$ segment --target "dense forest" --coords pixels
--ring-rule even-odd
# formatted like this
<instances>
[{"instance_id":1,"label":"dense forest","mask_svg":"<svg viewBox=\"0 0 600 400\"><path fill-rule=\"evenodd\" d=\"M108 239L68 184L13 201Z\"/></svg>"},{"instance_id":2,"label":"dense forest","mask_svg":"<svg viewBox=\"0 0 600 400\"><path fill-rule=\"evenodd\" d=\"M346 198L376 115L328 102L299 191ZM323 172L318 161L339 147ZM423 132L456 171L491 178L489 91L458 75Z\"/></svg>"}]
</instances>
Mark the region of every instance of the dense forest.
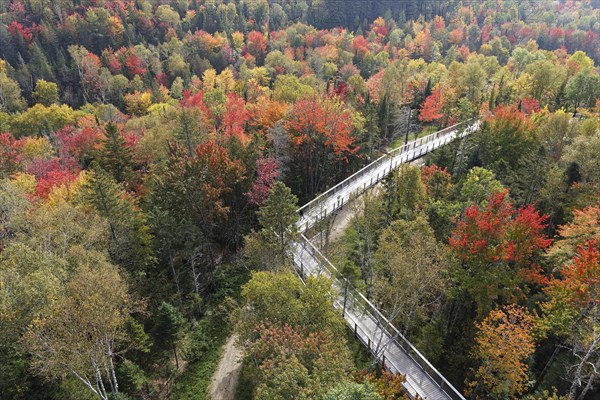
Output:
<instances>
[{"instance_id":1,"label":"dense forest","mask_svg":"<svg viewBox=\"0 0 600 400\"><path fill-rule=\"evenodd\" d=\"M426 156L422 165L404 165L387 177L383 184L350 204L351 220L342 237L324 240L322 250L339 268L341 277L362 291L458 389L472 399L591 399L600 397L600 7L597 1L237 0L13 0L0 2L0 398L5 399L205 399L227 338L234 338L244 358L236 399L405 399L404 376L387 372L362 349L334 308L331 280L321 276L302 283L294 273L291 246L297 236L298 207L396 146L448 126L478 117L481 129Z\"/></svg>"}]
</instances>

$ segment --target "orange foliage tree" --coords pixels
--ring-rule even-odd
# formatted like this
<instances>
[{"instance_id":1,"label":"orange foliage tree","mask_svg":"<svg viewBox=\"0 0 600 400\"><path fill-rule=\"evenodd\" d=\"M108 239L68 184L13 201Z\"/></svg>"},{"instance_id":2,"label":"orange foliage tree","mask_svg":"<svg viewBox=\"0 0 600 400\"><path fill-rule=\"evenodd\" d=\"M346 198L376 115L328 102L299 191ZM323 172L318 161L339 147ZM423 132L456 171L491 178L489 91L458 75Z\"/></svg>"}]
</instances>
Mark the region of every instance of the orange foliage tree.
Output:
<instances>
[{"instance_id":1,"label":"orange foliage tree","mask_svg":"<svg viewBox=\"0 0 600 400\"><path fill-rule=\"evenodd\" d=\"M444 117L442 110L445 104L445 98L439 85L432 92L432 94L426 98L421 107L419 115L419 121L426 122L436 122Z\"/></svg>"},{"instance_id":2,"label":"orange foliage tree","mask_svg":"<svg viewBox=\"0 0 600 400\"><path fill-rule=\"evenodd\" d=\"M313 97L300 100L295 103L287 119L286 126L290 136L293 149L294 165L298 166L303 184L302 188L305 193L311 196L324 187L331 175L326 175L326 171L332 171L336 161L344 160L350 155L354 154L359 148L353 145L355 139L352 134L353 124L353 116L351 111L335 98L322 98Z\"/></svg>"},{"instance_id":3,"label":"orange foliage tree","mask_svg":"<svg viewBox=\"0 0 600 400\"><path fill-rule=\"evenodd\" d=\"M499 399L516 399L527 390L528 370L527 359L535 352L535 343L533 333L535 325L533 316L525 309L516 305L510 305L491 311L485 319L477 325L476 346L472 355L481 363L475 374L475 380L468 383L468 390L473 398L480 399L494 398Z\"/></svg>"}]
</instances>

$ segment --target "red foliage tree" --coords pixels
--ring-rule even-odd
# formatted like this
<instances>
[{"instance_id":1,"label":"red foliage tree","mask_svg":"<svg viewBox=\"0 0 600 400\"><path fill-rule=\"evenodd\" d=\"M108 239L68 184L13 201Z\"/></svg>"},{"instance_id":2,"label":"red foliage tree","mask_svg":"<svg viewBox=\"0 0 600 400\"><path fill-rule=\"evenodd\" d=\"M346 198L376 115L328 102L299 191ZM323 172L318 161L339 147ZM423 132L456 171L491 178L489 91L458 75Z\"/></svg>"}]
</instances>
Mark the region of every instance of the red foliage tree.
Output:
<instances>
[{"instance_id":1,"label":"red foliage tree","mask_svg":"<svg viewBox=\"0 0 600 400\"><path fill-rule=\"evenodd\" d=\"M79 162L84 164L92 158L94 153L101 147L104 136L104 131L101 126L87 124L79 129L72 126L67 126L55 133L60 155L62 159L71 158Z\"/></svg>"},{"instance_id":2,"label":"red foliage tree","mask_svg":"<svg viewBox=\"0 0 600 400\"><path fill-rule=\"evenodd\" d=\"M352 48L355 50L356 54L360 57L364 57L369 51L369 42L361 35L357 35L353 40L352 44Z\"/></svg>"},{"instance_id":3,"label":"red foliage tree","mask_svg":"<svg viewBox=\"0 0 600 400\"><path fill-rule=\"evenodd\" d=\"M23 143L22 141L17 141L9 132L0 133L0 176L7 176L17 171L21 162L20 158L20 149Z\"/></svg>"},{"instance_id":4,"label":"red foliage tree","mask_svg":"<svg viewBox=\"0 0 600 400\"><path fill-rule=\"evenodd\" d=\"M274 184L281 173L277 164L277 161L273 158L264 158L257 161L257 178L251 189L246 195L250 203L255 205L260 206L266 201Z\"/></svg>"},{"instance_id":5,"label":"red foliage tree","mask_svg":"<svg viewBox=\"0 0 600 400\"><path fill-rule=\"evenodd\" d=\"M419 121L426 122L434 122L444 117L442 110L445 104L445 98L439 85L432 91L432 94L426 98L421 107L421 110L419 114Z\"/></svg>"},{"instance_id":6,"label":"red foliage tree","mask_svg":"<svg viewBox=\"0 0 600 400\"><path fill-rule=\"evenodd\" d=\"M508 191L494 193L489 199L485 208L474 205L466 209L464 219L460 221L449 240L450 247L463 265L462 283L467 291L476 299L480 316L487 314L491 308L492 302L500 298L505 299L518 294L513 290L521 284L546 284L547 280L538 262L540 254L553 242L545 237L543 232L546 227L547 216L542 216L530 205L516 210L508 199Z\"/></svg>"},{"instance_id":7,"label":"red foliage tree","mask_svg":"<svg viewBox=\"0 0 600 400\"><path fill-rule=\"evenodd\" d=\"M553 278L550 283L548 291L554 293L569 293L569 300L579 309L584 309L588 304L599 301L600 297L600 240L589 240L583 245L578 247L577 254L573 259L571 263L566 263L560 270L563 279Z\"/></svg>"},{"instance_id":8,"label":"red foliage tree","mask_svg":"<svg viewBox=\"0 0 600 400\"><path fill-rule=\"evenodd\" d=\"M539 101L533 98L529 97L521 99L521 112L526 115L530 115L534 112L539 112L541 108L540 105Z\"/></svg>"},{"instance_id":9,"label":"red foliage tree","mask_svg":"<svg viewBox=\"0 0 600 400\"><path fill-rule=\"evenodd\" d=\"M137 56L132 50L127 57L125 63L128 73L132 79L135 75L140 75L142 78L146 74L146 70L144 61Z\"/></svg>"},{"instance_id":10,"label":"red foliage tree","mask_svg":"<svg viewBox=\"0 0 600 400\"><path fill-rule=\"evenodd\" d=\"M247 47L248 52L258 60L263 60L267 47L267 42L265 37L262 32L256 31L251 31L248 35L246 47Z\"/></svg>"},{"instance_id":11,"label":"red foliage tree","mask_svg":"<svg viewBox=\"0 0 600 400\"><path fill-rule=\"evenodd\" d=\"M422 168L421 179L425 186L427 194L434 199L450 195L452 188L451 177L446 168L441 168L434 164L430 166L425 166Z\"/></svg>"},{"instance_id":12,"label":"red foliage tree","mask_svg":"<svg viewBox=\"0 0 600 400\"><path fill-rule=\"evenodd\" d=\"M225 105L225 111L223 115L222 126L224 132L225 138L236 137L244 146L250 141L250 137L245 132L246 125L250 118L250 112L246 109L244 100L236 94L231 93L227 95L227 99Z\"/></svg>"},{"instance_id":13,"label":"red foliage tree","mask_svg":"<svg viewBox=\"0 0 600 400\"><path fill-rule=\"evenodd\" d=\"M59 187L65 184L71 183L78 177L78 173L63 169L51 171L46 175L46 177L38 180L36 186L35 191L35 195L41 198L47 198L49 194L54 187Z\"/></svg>"}]
</instances>

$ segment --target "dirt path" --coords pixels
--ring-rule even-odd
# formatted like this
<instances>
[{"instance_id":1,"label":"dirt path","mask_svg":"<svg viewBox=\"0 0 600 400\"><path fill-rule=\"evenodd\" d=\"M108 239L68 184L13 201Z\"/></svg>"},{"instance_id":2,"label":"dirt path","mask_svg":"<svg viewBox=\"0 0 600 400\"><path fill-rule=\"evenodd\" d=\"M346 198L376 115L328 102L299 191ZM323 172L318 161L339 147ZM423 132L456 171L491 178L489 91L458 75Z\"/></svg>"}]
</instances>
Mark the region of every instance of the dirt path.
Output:
<instances>
[{"instance_id":1,"label":"dirt path","mask_svg":"<svg viewBox=\"0 0 600 400\"><path fill-rule=\"evenodd\" d=\"M329 238L330 242L334 242L340 239L344 234L346 230L351 223L356 211L355 207L351 204L348 204L338 211L333 222L331 229Z\"/></svg>"},{"instance_id":2,"label":"dirt path","mask_svg":"<svg viewBox=\"0 0 600 400\"><path fill-rule=\"evenodd\" d=\"M209 388L210 398L213 400L234 400L236 390L242 367L242 352L236 345L237 336L232 334L228 339L225 345L222 357L216 370Z\"/></svg>"}]
</instances>

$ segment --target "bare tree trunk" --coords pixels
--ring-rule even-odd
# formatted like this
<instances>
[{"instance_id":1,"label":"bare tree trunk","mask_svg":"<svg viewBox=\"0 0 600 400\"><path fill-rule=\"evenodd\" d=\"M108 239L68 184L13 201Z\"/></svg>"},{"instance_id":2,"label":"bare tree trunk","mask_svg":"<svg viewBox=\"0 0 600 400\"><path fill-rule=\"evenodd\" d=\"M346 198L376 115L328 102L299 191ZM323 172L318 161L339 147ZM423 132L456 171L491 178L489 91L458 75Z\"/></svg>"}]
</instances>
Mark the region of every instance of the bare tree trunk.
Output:
<instances>
[{"instance_id":1,"label":"bare tree trunk","mask_svg":"<svg viewBox=\"0 0 600 400\"><path fill-rule=\"evenodd\" d=\"M596 334L593 341L591 342L586 351L584 356L582 357L577 356L575 348L573 351L574 355L580 359L574 374L572 383L569 392L569 399L577 399L577 390L581 387L583 379L585 379L583 372L584 372L584 366L590 364L589 360L594 353L597 346L600 341L600 335ZM591 376L589 379L593 379Z\"/></svg>"},{"instance_id":2,"label":"bare tree trunk","mask_svg":"<svg viewBox=\"0 0 600 400\"><path fill-rule=\"evenodd\" d=\"M176 363L176 367L178 371L179 369L179 365L178 356L175 344L172 345L172 346Z\"/></svg>"},{"instance_id":3,"label":"bare tree trunk","mask_svg":"<svg viewBox=\"0 0 600 400\"><path fill-rule=\"evenodd\" d=\"M119 389L118 383L117 381L114 363L114 355L113 348L112 344L109 344L109 356L110 374L109 376L112 381L113 390L118 393Z\"/></svg>"},{"instance_id":4,"label":"bare tree trunk","mask_svg":"<svg viewBox=\"0 0 600 400\"><path fill-rule=\"evenodd\" d=\"M96 396L103 400L106 400L96 388L95 389L89 380L89 379L80 375L76 372L74 370L70 370L70 373L74 376L93 392Z\"/></svg>"},{"instance_id":5,"label":"bare tree trunk","mask_svg":"<svg viewBox=\"0 0 600 400\"><path fill-rule=\"evenodd\" d=\"M578 400L583 400L596 381L596 378L598 374L598 371L600 367L600 357L593 365L594 372L590 377L585 387L581 393L578 398Z\"/></svg>"}]
</instances>

